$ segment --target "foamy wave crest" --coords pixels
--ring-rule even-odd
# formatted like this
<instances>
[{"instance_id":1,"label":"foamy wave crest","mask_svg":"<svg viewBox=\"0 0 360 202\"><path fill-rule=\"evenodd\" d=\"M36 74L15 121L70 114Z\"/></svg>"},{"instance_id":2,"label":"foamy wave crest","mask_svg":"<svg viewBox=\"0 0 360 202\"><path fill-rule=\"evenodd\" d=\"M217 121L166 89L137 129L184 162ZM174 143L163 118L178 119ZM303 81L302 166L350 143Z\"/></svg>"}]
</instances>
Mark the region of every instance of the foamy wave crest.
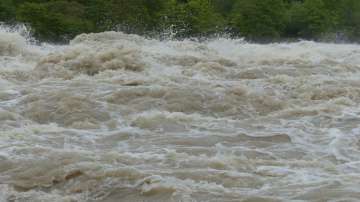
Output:
<instances>
[{"instance_id":1,"label":"foamy wave crest","mask_svg":"<svg viewBox=\"0 0 360 202\"><path fill-rule=\"evenodd\" d=\"M11 27L3 25L0 25L0 56L14 56L19 55L27 51L26 43L27 43L28 32L25 26L17 26Z\"/></svg>"}]
</instances>

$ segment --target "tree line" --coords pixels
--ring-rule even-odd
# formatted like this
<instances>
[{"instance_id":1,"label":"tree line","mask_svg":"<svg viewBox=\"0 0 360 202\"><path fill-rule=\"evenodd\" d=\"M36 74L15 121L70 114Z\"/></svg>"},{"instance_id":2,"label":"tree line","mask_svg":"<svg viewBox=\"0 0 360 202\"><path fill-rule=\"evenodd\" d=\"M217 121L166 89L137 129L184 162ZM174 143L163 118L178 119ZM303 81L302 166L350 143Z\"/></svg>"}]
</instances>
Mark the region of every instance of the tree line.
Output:
<instances>
[{"instance_id":1,"label":"tree line","mask_svg":"<svg viewBox=\"0 0 360 202\"><path fill-rule=\"evenodd\" d=\"M360 0L355 0L0 0L0 21L10 24L23 23L29 25L32 29L34 36L43 41L62 42L66 41L81 33L98 32L110 30L115 30L138 34L159 36L163 33L172 33L173 37L179 38L192 37L205 37L225 33L233 37L243 37L253 41L271 41L285 39L339 40L360 41Z\"/></svg>"}]
</instances>

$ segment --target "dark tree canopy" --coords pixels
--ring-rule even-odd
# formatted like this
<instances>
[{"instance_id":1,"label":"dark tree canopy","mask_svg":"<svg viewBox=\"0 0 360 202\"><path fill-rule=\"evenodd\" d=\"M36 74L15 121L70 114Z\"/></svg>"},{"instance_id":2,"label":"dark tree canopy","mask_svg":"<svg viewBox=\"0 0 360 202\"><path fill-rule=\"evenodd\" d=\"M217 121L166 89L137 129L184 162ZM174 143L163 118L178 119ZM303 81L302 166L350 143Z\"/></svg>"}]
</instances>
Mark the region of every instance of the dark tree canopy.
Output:
<instances>
[{"instance_id":1,"label":"dark tree canopy","mask_svg":"<svg viewBox=\"0 0 360 202\"><path fill-rule=\"evenodd\" d=\"M145 34L153 34L160 33L170 29L178 37L200 37L225 32L235 37L245 37L251 40L263 40L270 41L284 38L325 39L336 39L340 36L351 41L360 41L360 0L354 0L218 0L0 0L0 21L11 24L19 22L29 24L32 28L35 36L41 40L62 42L70 39L80 33L97 32L112 30L120 30L128 33Z\"/></svg>"}]
</instances>

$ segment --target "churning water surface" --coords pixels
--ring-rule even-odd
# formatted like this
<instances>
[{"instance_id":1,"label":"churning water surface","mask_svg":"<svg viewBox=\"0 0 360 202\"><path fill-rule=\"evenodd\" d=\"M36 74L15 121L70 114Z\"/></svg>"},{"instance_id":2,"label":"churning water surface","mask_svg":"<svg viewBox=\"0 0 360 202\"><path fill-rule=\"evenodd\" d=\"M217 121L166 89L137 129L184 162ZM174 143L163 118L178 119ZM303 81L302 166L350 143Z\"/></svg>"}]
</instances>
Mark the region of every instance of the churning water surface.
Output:
<instances>
[{"instance_id":1,"label":"churning water surface","mask_svg":"<svg viewBox=\"0 0 360 202\"><path fill-rule=\"evenodd\" d=\"M280 43L263 45L247 43L241 40L215 39L202 42L146 39L139 36L113 32L79 35L67 45L34 45L19 33L0 28L0 201L43 201L60 202L67 201L144 202L216 202L335 201L359 201L360 195L360 46L318 43L305 41L293 43Z\"/></svg>"}]
</instances>

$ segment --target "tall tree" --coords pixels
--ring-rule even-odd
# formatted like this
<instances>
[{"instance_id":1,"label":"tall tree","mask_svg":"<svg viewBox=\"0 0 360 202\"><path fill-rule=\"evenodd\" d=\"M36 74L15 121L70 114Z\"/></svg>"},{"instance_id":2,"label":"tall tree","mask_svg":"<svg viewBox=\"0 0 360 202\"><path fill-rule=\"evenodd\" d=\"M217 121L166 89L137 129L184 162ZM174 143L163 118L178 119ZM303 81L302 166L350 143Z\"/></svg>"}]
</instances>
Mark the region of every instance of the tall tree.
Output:
<instances>
[{"instance_id":1,"label":"tall tree","mask_svg":"<svg viewBox=\"0 0 360 202\"><path fill-rule=\"evenodd\" d=\"M263 39L276 38L280 37L285 26L286 22L286 9L283 0L238 0L235 5L232 11L231 25L235 34L239 33L244 36L250 38L254 39L258 38Z\"/></svg>"},{"instance_id":2,"label":"tall tree","mask_svg":"<svg viewBox=\"0 0 360 202\"><path fill-rule=\"evenodd\" d=\"M293 3L290 12L290 21L287 27L287 32L290 36L299 37L310 38L315 37L319 37L323 34L328 32L335 28L337 24L337 16L336 12L333 12L327 8L323 0L305 0L304 3L299 3L297 2Z\"/></svg>"},{"instance_id":3,"label":"tall tree","mask_svg":"<svg viewBox=\"0 0 360 202\"><path fill-rule=\"evenodd\" d=\"M13 21L15 19L15 15L16 9L13 1L11 0L1 0L0 3L0 21Z\"/></svg>"}]
</instances>

